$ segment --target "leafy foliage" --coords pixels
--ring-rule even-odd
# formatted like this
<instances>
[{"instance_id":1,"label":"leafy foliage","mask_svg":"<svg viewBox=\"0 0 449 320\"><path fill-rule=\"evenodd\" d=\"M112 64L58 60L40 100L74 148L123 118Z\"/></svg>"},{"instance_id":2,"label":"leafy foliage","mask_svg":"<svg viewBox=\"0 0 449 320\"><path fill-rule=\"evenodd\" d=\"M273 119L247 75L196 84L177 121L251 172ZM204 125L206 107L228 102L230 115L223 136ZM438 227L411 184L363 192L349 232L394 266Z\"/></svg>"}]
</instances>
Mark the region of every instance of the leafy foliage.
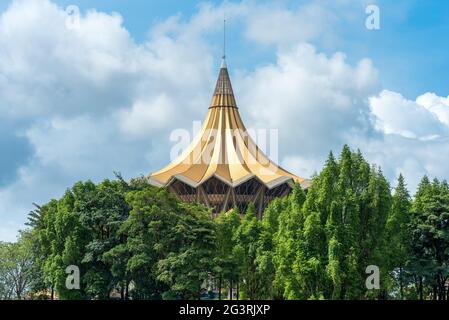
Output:
<instances>
[{"instance_id":1,"label":"leafy foliage","mask_svg":"<svg viewBox=\"0 0 449 320\"><path fill-rule=\"evenodd\" d=\"M106 180L98 184L89 181L77 183L58 199L38 207L29 214L28 229L15 244L0 243L0 299L43 298L76 299L199 299L207 296L221 299L229 292L228 298L256 299L449 299L449 185L444 181L423 178L413 199L408 192L404 178L400 174L393 193L380 168L370 165L359 151L354 152L346 145L337 159L331 152L322 171L314 176L312 185L306 192L297 184L289 196L276 199L269 204L260 220L256 217L254 205L250 204L246 212L240 213L235 209L214 216L204 205L183 203L165 189L150 186L144 177L127 182L118 174L115 181ZM371 265L380 267L381 289L369 290L365 287L366 268ZM66 288L66 268L72 265L78 266L81 274L80 291Z\"/></svg>"}]
</instances>

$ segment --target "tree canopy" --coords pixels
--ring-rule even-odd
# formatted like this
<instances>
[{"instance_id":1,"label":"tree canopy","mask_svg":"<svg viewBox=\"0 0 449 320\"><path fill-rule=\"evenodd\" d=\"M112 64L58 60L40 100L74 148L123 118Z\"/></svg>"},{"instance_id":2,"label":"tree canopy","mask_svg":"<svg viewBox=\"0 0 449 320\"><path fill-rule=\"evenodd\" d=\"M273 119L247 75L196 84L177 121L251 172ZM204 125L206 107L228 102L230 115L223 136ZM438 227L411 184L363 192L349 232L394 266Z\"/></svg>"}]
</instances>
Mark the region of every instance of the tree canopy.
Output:
<instances>
[{"instance_id":1,"label":"tree canopy","mask_svg":"<svg viewBox=\"0 0 449 320\"><path fill-rule=\"evenodd\" d=\"M447 182L424 177L413 197L409 193L404 177L400 174L392 189L380 168L368 163L360 152L345 146L337 158L331 152L322 170L314 176L310 189L304 190L296 184L288 196L273 200L267 207L261 219L256 218L254 206L250 203L245 213L237 209L215 214L201 204L183 203L166 189L153 187L144 178L126 182L118 175L116 180L106 180L97 184L90 181L77 183L66 191L62 197L36 207L29 215L28 230L22 232L16 243L0 243L0 299L42 298L46 299L264 299L449 299L449 186ZM379 269L380 287L372 289L366 286L367 270L373 266ZM79 290L67 286L67 266L79 269Z\"/></svg>"}]
</instances>

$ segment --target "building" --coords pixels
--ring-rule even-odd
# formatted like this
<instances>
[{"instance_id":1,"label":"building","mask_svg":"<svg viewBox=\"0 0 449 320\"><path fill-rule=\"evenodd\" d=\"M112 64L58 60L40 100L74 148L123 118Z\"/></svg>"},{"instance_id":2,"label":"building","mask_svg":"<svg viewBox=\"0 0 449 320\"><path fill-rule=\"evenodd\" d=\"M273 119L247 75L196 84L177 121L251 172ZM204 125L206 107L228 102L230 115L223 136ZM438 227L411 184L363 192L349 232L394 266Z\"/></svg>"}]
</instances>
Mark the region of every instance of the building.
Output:
<instances>
[{"instance_id":1,"label":"building","mask_svg":"<svg viewBox=\"0 0 449 320\"><path fill-rule=\"evenodd\" d=\"M291 191L294 184L299 183L306 189L309 181L299 177L283 169L269 159L258 147L247 131L240 116L224 56L221 66L216 86L208 112L200 132L183 154L165 168L150 175L148 179L153 185L166 187L183 201L192 202L200 202L213 209L214 213L225 212L234 207L238 207L240 212L244 212L250 202L255 204L259 218L269 202L275 198L287 195Z\"/></svg>"}]
</instances>

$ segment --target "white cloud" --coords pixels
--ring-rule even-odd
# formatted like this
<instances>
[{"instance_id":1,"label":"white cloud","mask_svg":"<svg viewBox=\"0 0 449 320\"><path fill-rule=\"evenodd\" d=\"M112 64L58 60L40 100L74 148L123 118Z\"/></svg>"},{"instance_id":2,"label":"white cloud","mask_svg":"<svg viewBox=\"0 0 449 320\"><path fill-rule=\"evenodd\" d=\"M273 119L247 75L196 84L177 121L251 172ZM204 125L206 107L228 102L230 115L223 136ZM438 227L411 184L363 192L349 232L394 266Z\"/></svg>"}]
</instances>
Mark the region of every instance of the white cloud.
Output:
<instances>
[{"instance_id":1,"label":"white cloud","mask_svg":"<svg viewBox=\"0 0 449 320\"><path fill-rule=\"evenodd\" d=\"M432 93L426 93L418 97L415 101L404 98L400 93L385 90L370 99L370 104L372 111L376 118L376 126L383 134L379 139L368 139L364 137L356 137L354 145L360 146L369 159L382 166L391 181L402 172L405 177L413 193L423 175L445 179L449 179L449 168L446 163L449 158L449 128L445 117L449 108L446 104L447 98L439 97Z\"/></svg>"},{"instance_id":2,"label":"white cloud","mask_svg":"<svg viewBox=\"0 0 449 320\"><path fill-rule=\"evenodd\" d=\"M427 140L435 139L448 134L448 129L446 125L440 121L436 113L432 112L432 103L427 95L421 96L416 102L405 99L401 94L385 90L377 96L371 97L370 102L371 109L376 118L376 127L386 134L398 134L408 138ZM424 107L419 101L428 102L428 108ZM434 112L440 112L443 117L443 112L439 109ZM449 112L449 107L446 107Z\"/></svg>"},{"instance_id":3,"label":"white cloud","mask_svg":"<svg viewBox=\"0 0 449 320\"><path fill-rule=\"evenodd\" d=\"M431 178L436 177L440 179L448 179L449 175L449 171L447 165L447 159L449 159L449 139L445 138L428 141L408 138L395 134L387 134L378 139L368 139L365 137L353 137L352 146L360 148L367 159L381 167L386 175L393 184L400 173L404 175L410 191L413 193L423 176L427 175Z\"/></svg>"},{"instance_id":4,"label":"white cloud","mask_svg":"<svg viewBox=\"0 0 449 320\"><path fill-rule=\"evenodd\" d=\"M122 20L118 15L109 15L91 11L81 18L79 29L66 29L65 24L66 15L65 11L48 1L42 0L18 0L13 2L10 8L0 16L0 76L0 107L4 115L16 117L37 117L52 114L77 114L83 112L93 113L106 112L117 105L129 103L127 92L133 89L129 85L137 81L140 75L138 71L140 59L136 58L136 50L127 31L121 26Z\"/></svg>"},{"instance_id":5,"label":"white cloud","mask_svg":"<svg viewBox=\"0 0 449 320\"><path fill-rule=\"evenodd\" d=\"M448 126L449 126L449 97L440 97L433 93L429 92L420 96L416 99L416 103L422 106L432 113L436 115L441 122Z\"/></svg>"},{"instance_id":6,"label":"white cloud","mask_svg":"<svg viewBox=\"0 0 449 320\"><path fill-rule=\"evenodd\" d=\"M348 62L344 54L339 53L329 56L319 53L311 44L300 44L296 48L279 50L276 63L260 67L249 73L241 73L235 82L239 97L240 110L249 123L259 127L279 128L281 155L281 162L285 167L302 176L310 176L321 168L329 151L339 152L345 143L354 148L359 148L369 161L380 165L393 184L399 173L404 174L412 193L424 174L444 179L449 177L449 169L446 164L449 157L449 128L446 121L449 109L447 98L428 93L418 97L415 101L406 99L399 93L386 90L381 91L377 72L370 60L364 59L353 65Z\"/></svg>"},{"instance_id":7,"label":"white cloud","mask_svg":"<svg viewBox=\"0 0 449 320\"><path fill-rule=\"evenodd\" d=\"M267 45L275 45L288 46L293 43L308 41L326 34L331 34L332 26L334 26L337 19L335 12L328 6L314 2L299 6L296 10L289 10L282 6L276 3L266 6L256 6L251 9L248 15L246 34L247 38L259 43Z\"/></svg>"},{"instance_id":8,"label":"white cloud","mask_svg":"<svg viewBox=\"0 0 449 320\"><path fill-rule=\"evenodd\" d=\"M9 242L14 242L17 240L18 234L18 230L23 228L21 225L13 221L2 221L2 225L0 225L0 241Z\"/></svg>"},{"instance_id":9,"label":"white cloud","mask_svg":"<svg viewBox=\"0 0 449 320\"><path fill-rule=\"evenodd\" d=\"M288 168L292 172L300 176L309 178L313 176L314 174L319 173L322 168L323 163L326 156L324 153L322 156L312 156L308 157L307 155L299 155L299 151L297 156L286 156L281 164L284 168Z\"/></svg>"},{"instance_id":10,"label":"white cloud","mask_svg":"<svg viewBox=\"0 0 449 320\"><path fill-rule=\"evenodd\" d=\"M201 88L207 88L212 68L212 59L206 43L192 37L185 38L181 30L177 33L168 35L161 32L142 44L136 44L123 26L122 16L115 14L107 14L91 10L81 16L78 28L66 28L65 23L67 17L64 10L47 0L16 0L8 10L0 16L0 110L6 116L24 118L46 117L49 115L109 114L118 108L128 108L142 98L148 99L164 93L168 96L184 97L188 94L191 101L201 96ZM190 111L190 105L186 105L186 112ZM196 93L192 100L191 91Z\"/></svg>"},{"instance_id":11,"label":"white cloud","mask_svg":"<svg viewBox=\"0 0 449 320\"><path fill-rule=\"evenodd\" d=\"M155 129L163 129L168 127L173 124L172 121L175 117L176 111L174 107L174 102L170 100L167 96L163 95L156 97L154 101L138 101L133 105L131 109L126 109L118 112L117 119L120 123L120 128L125 134L134 135L142 137L147 136Z\"/></svg>"},{"instance_id":12,"label":"white cloud","mask_svg":"<svg viewBox=\"0 0 449 320\"><path fill-rule=\"evenodd\" d=\"M135 43L123 25L122 18L117 14L107 14L91 10L81 16L79 28L66 28L66 15L64 10L47 0L16 0L0 17L0 114L4 121L13 120L22 123L17 132L28 140L34 152L26 164L19 168L16 181L0 188L0 221L16 221L18 226L24 222L33 202L43 203L62 194L64 190L78 180L92 179L97 181L107 177L113 177L113 171L119 171L127 178L149 173L169 158L168 140L170 131L177 127L186 127L206 111L214 75L210 50L206 42L193 35L186 37L183 29L173 32L154 34L142 44ZM8 238L2 231L0 239Z\"/></svg>"},{"instance_id":13,"label":"white cloud","mask_svg":"<svg viewBox=\"0 0 449 320\"><path fill-rule=\"evenodd\" d=\"M379 87L377 73L370 60L361 60L357 65L353 66L348 63L344 54L337 53L329 57L319 52L310 44L302 44L291 50L279 52L277 62L257 69L252 73L244 74L236 83L241 111L257 127L275 128L280 130L280 147L284 155L315 157L321 160L325 158L330 149L338 148L348 141L348 137L354 134L369 135L373 129L370 110L368 103L368 96L376 93Z\"/></svg>"}]
</instances>

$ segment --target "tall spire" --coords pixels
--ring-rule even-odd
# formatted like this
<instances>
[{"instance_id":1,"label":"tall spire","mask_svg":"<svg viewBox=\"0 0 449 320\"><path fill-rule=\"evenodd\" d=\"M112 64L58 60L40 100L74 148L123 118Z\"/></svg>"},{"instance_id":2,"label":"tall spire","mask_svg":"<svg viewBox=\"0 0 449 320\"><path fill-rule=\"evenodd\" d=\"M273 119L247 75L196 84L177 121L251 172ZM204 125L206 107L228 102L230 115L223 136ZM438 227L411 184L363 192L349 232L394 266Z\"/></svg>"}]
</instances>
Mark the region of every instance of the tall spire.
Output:
<instances>
[{"instance_id":1,"label":"tall spire","mask_svg":"<svg viewBox=\"0 0 449 320\"><path fill-rule=\"evenodd\" d=\"M224 67L222 63L212 100L210 108L219 107L230 107L237 108L237 106L232 87L231 81L229 75L228 70L224 64ZM222 62L225 62L224 58Z\"/></svg>"},{"instance_id":2,"label":"tall spire","mask_svg":"<svg viewBox=\"0 0 449 320\"><path fill-rule=\"evenodd\" d=\"M227 67L226 58L226 19L224 19L223 28L223 53L221 65L219 74L215 89L210 108L223 107L230 107L237 108L237 106L232 87Z\"/></svg>"},{"instance_id":3,"label":"tall spire","mask_svg":"<svg viewBox=\"0 0 449 320\"><path fill-rule=\"evenodd\" d=\"M224 19L223 30L223 37L224 35L223 42L223 59L226 59L226 19Z\"/></svg>"},{"instance_id":4,"label":"tall spire","mask_svg":"<svg viewBox=\"0 0 449 320\"><path fill-rule=\"evenodd\" d=\"M225 69L227 68L226 59L226 19L224 19L223 22L223 53L221 65L221 69Z\"/></svg>"}]
</instances>

